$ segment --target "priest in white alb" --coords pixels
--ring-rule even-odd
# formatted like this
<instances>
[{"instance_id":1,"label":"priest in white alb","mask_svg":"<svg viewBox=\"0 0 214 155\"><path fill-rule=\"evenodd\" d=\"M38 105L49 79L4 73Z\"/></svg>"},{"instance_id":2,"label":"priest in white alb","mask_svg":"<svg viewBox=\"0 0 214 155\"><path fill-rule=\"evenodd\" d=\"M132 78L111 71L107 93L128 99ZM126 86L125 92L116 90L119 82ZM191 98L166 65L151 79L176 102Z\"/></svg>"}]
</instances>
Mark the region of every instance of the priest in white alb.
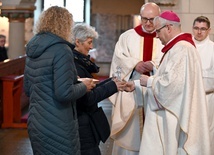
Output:
<instances>
[{"instance_id":1,"label":"priest in white alb","mask_svg":"<svg viewBox=\"0 0 214 155\"><path fill-rule=\"evenodd\" d=\"M116 45L111 65L110 76L118 72L116 68L121 67L121 78L127 81L137 79L139 79L141 74L148 74L146 75L153 74L162 56L161 49L163 46L160 41L156 36L155 29L153 23L153 19L160 14L160 10L159 6L154 3L147 3L142 6L140 11L141 19L141 24L132 29L128 30L121 35ZM142 87L139 87L140 92L137 95L134 90L134 92L119 92L109 98L113 105L112 112L111 138L114 140L112 155L138 155L139 153L140 145L143 123L142 92ZM136 100L136 96L140 96L140 99Z\"/></svg>"},{"instance_id":2,"label":"priest in white alb","mask_svg":"<svg viewBox=\"0 0 214 155\"><path fill-rule=\"evenodd\" d=\"M211 29L210 25L210 21L207 17L203 16L199 16L194 20L192 29L193 35L193 40L196 46L198 52L201 59L202 67L202 71L203 79L205 90L207 100L208 110L208 116L210 133L211 149L211 155L214 155L214 42L210 40L209 35Z\"/></svg>"}]
</instances>

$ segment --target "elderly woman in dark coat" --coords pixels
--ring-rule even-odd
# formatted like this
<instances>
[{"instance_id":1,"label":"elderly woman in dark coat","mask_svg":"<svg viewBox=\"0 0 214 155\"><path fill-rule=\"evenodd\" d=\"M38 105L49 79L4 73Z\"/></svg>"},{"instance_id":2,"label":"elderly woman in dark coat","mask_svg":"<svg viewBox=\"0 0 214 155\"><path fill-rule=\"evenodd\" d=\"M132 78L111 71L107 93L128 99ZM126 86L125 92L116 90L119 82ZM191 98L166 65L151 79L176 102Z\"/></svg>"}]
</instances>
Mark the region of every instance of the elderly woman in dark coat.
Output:
<instances>
[{"instance_id":1,"label":"elderly woman in dark coat","mask_svg":"<svg viewBox=\"0 0 214 155\"><path fill-rule=\"evenodd\" d=\"M78 125L76 109L76 100L84 95L84 94L95 86L90 79L77 83L77 74L73 59L72 48L74 48L70 42L71 40L71 31L73 23L72 15L65 8L53 6L42 13L36 27L35 32L36 34L27 45L26 52L27 56L26 61L24 77L24 88L26 93L30 100L28 123L28 131L34 155L80 155L80 147L78 129Z\"/></svg>"},{"instance_id":2,"label":"elderly woman in dark coat","mask_svg":"<svg viewBox=\"0 0 214 155\"><path fill-rule=\"evenodd\" d=\"M96 125L93 121L99 122L99 119L101 123L106 121L106 117L104 113L100 113L95 116L98 120L92 120L90 115L94 115L98 110L98 102L114 94L119 90L124 89L126 83L115 80L113 80L110 78L98 84L92 91L85 94L84 96L77 100L77 111L78 115L79 129L81 149L81 155L101 155L99 147L100 139L104 142L109 137L109 132L104 139L100 133L100 129L106 132L110 131L109 124L100 124ZM93 39L97 38L98 34L93 27L83 23L81 24L76 24L73 29L73 33L74 37L73 43L76 45L73 51L74 56L74 60L77 70L79 78L93 78L92 73L99 73L99 67L95 63L90 60L89 52L93 47Z\"/></svg>"}]
</instances>

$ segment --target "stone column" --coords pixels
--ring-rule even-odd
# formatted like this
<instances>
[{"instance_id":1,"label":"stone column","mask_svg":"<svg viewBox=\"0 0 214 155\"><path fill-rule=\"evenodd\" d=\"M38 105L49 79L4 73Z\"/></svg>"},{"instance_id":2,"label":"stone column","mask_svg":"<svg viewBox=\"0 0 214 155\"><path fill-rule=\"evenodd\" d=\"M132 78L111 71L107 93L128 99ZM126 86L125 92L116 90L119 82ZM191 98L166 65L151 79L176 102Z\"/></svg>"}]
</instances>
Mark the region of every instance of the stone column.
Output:
<instances>
[{"instance_id":1,"label":"stone column","mask_svg":"<svg viewBox=\"0 0 214 155\"><path fill-rule=\"evenodd\" d=\"M23 56L25 53L25 20L28 18L32 18L34 15L34 11L36 7L34 6L35 0L19 0L18 4L14 4L7 3L10 1L3 1L1 8L1 16L4 16L8 18L9 20L9 36L8 57L11 59L18 58L19 56Z\"/></svg>"},{"instance_id":2,"label":"stone column","mask_svg":"<svg viewBox=\"0 0 214 155\"><path fill-rule=\"evenodd\" d=\"M25 23L25 19L19 17L16 19L9 17L9 41L8 56L11 60L12 59L16 58L25 54ZM12 16L12 14L9 15Z\"/></svg>"}]
</instances>

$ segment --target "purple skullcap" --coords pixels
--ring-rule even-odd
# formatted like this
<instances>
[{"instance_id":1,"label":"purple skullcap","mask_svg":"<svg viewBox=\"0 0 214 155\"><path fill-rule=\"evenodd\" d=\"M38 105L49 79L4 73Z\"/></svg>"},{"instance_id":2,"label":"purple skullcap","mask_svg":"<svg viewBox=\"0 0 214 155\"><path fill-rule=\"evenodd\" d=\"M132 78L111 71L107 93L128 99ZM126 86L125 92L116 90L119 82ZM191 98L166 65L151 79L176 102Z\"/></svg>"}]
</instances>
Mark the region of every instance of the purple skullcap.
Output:
<instances>
[{"instance_id":1,"label":"purple skullcap","mask_svg":"<svg viewBox=\"0 0 214 155\"><path fill-rule=\"evenodd\" d=\"M170 10L165 10L167 11L163 11L160 15L160 17L170 21L180 22L180 19L177 14Z\"/></svg>"}]
</instances>

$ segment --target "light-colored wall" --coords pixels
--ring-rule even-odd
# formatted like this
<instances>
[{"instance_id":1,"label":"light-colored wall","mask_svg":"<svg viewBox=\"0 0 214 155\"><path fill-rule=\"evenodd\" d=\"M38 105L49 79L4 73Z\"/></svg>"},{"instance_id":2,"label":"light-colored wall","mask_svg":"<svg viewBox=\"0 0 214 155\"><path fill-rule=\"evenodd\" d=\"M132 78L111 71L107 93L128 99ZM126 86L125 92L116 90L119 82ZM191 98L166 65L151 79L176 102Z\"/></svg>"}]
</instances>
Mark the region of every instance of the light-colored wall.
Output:
<instances>
[{"instance_id":1,"label":"light-colored wall","mask_svg":"<svg viewBox=\"0 0 214 155\"><path fill-rule=\"evenodd\" d=\"M193 20L198 16L203 15L207 16L210 19L211 23L211 28L212 30L210 36L213 41L214 39L214 0L174 0L176 1L176 5L172 7L161 7L162 10L171 10L175 11L179 15L181 19L182 27L183 31L191 33L192 29L191 30ZM137 0L133 1L127 0L110 0L106 1L100 0L91 0L91 5L92 3L91 9L91 13L108 13L125 15L128 14L138 14L140 8L143 3L143 0ZM0 33L4 34L8 37L9 26L8 19L3 17L0 17ZM40 2L40 0L37 0L36 4ZM8 41L7 39L7 43L8 45ZM39 9L41 8L36 8Z\"/></svg>"},{"instance_id":2,"label":"light-colored wall","mask_svg":"<svg viewBox=\"0 0 214 155\"><path fill-rule=\"evenodd\" d=\"M2 34L6 36L6 42L5 46L8 47L8 44L9 40L8 42L9 29L9 25L8 18L4 17L0 17L0 34Z\"/></svg>"},{"instance_id":3,"label":"light-colored wall","mask_svg":"<svg viewBox=\"0 0 214 155\"><path fill-rule=\"evenodd\" d=\"M172 10L176 12L180 17L181 19L182 29L185 33L186 32L192 33L192 25L195 18L202 15L206 16L210 19L211 25L211 30L210 37L213 41L214 39L214 1L212 0L176 0L176 5L172 7L161 7L162 10Z\"/></svg>"},{"instance_id":4,"label":"light-colored wall","mask_svg":"<svg viewBox=\"0 0 214 155\"><path fill-rule=\"evenodd\" d=\"M192 33L192 24L194 19L198 16L202 15L206 16L210 19L211 23L211 32L210 37L214 42L214 0L174 0L176 4L176 5L172 7L168 6L161 6L161 10L172 10L176 12L180 17L181 19L182 29L185 33L186 32ZM124 15L131 14L138 14L141 6L143 4L143 0L137 0L133 1L127 0L110 0L106 1L100 0L91 0L92 7L91 5L92 14L93 13L107 13ZM152 0L145 0L145 2L152 1ZM163 1L161 0L153 0L155 1Z\"/></svg>"}]
</instances>

